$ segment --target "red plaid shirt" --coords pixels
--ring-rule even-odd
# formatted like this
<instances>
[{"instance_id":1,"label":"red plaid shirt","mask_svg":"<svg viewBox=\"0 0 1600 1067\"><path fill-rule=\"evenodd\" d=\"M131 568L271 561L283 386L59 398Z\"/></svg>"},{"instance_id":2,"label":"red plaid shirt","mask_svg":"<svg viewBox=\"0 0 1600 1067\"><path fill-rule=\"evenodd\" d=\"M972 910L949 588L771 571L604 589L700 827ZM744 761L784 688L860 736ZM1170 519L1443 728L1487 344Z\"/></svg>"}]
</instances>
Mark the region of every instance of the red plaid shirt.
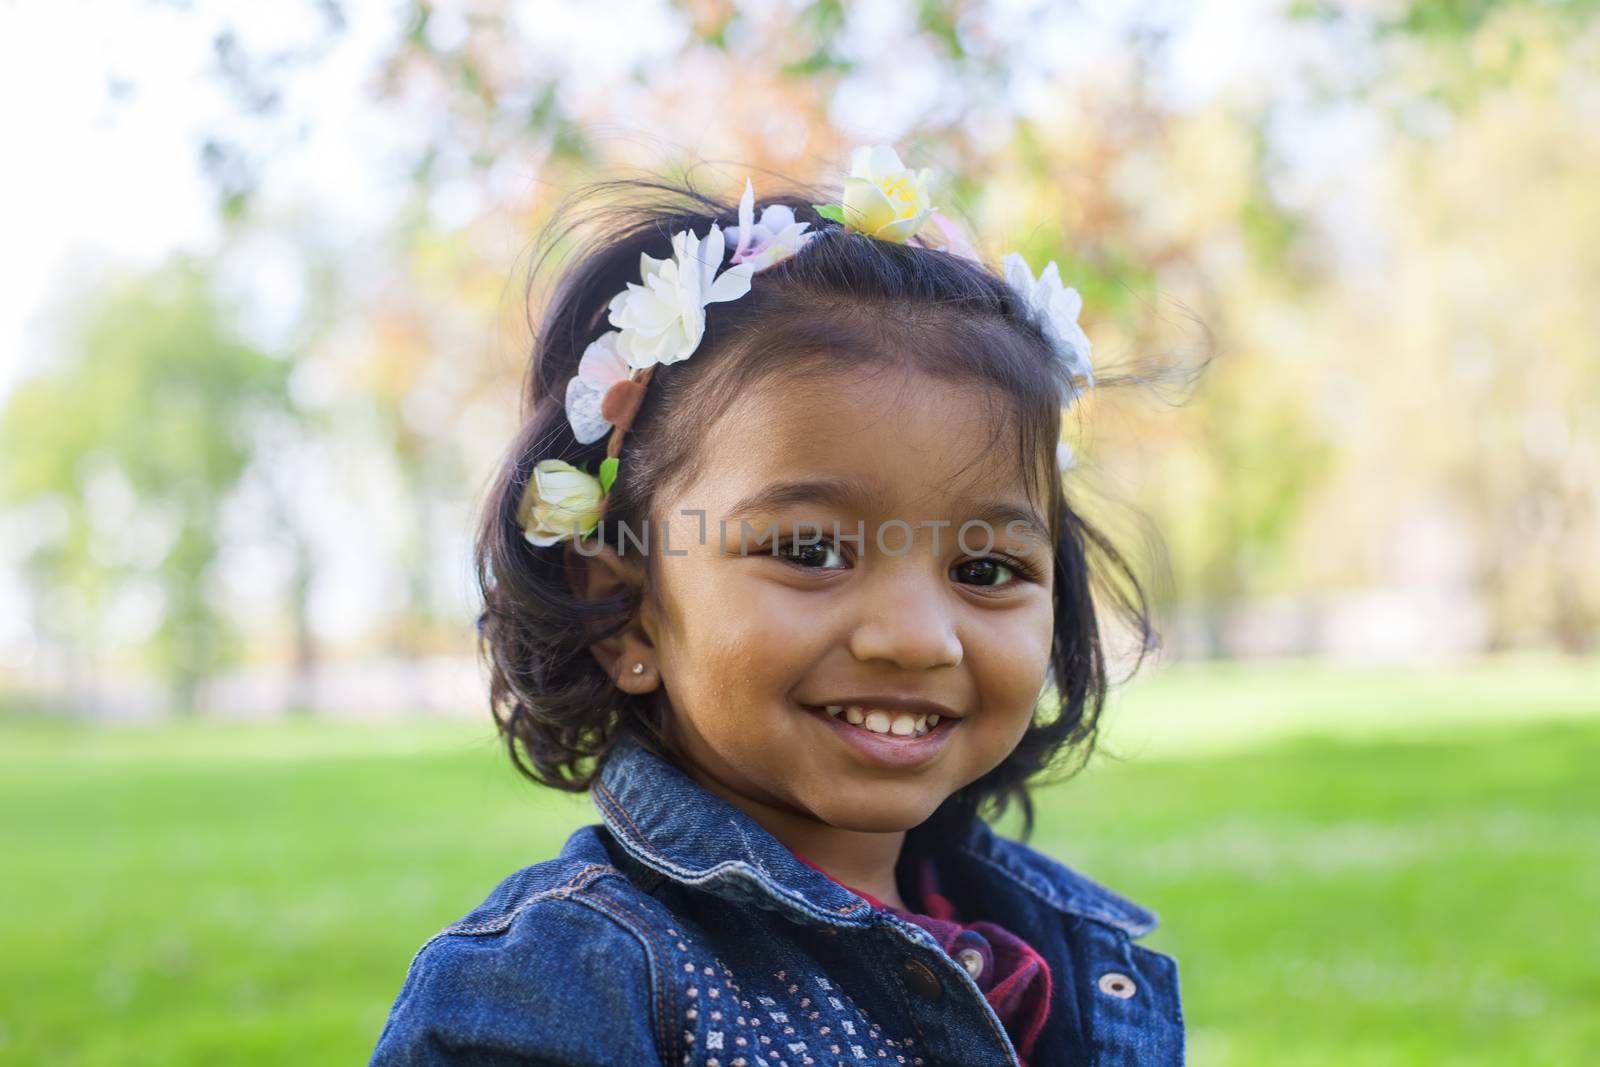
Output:
<instances>
[{"instance_id":1,"label":"red plaid shirt","mask_svg":"<svg viewBox=\"0 0 1600 1067\"><path fill-rule=\"evenodd\" d=\"M964 960L957 954L971 948L981 957L982 967L972 977L1002 1022L1024 1066L1045 1023L1051 1000L1051 975L1047 962L1027 943L998 924L983 920L961 922L951 901L938 891L933 863L925 856L912 859L921 904L927 914L896 908L863 891L849 886L844 886L877 907L929 931L949 955L972 973L970 952ZM827 872L796 851L797 858L826 876Z\"/></svg>"}]
</instances>

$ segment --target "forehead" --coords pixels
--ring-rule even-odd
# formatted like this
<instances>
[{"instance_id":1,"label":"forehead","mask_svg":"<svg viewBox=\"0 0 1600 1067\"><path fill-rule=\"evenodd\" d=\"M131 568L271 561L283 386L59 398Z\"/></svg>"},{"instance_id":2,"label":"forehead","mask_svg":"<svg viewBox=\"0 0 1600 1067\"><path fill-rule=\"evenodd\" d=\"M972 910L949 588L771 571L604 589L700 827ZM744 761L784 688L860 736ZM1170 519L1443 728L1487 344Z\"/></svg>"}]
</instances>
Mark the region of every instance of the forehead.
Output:
<instances>
[{"instance_id":1,"label":"forehead","mask_svg":"<svg viewBox=\"0 0 1600 1067\"><path fill-rule=\"evenodd\" d=\"M700 505L727 507L765 485L802 479L830 479L856 487L879 517L939 516L973 501L1006 501L1022 509L1029 506L1018 417L1010 400L991 385L943 380L908 364L873 361L848 369L825 365L791 375L768 376L751 384L703 431L701 479L690 491Z\"/></svg>"}]
</instances>

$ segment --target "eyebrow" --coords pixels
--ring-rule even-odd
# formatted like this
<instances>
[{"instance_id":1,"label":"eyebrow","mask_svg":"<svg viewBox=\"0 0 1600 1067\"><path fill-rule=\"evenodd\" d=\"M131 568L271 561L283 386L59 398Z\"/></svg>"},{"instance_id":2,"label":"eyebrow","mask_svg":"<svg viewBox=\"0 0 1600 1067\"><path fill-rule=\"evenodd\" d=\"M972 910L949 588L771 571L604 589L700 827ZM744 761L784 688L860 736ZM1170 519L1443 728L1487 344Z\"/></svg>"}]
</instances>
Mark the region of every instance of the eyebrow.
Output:
<instances>
[{"instance_id":1,"label":"eyebrow","mask_svg":"<svg viewBox=\"0 0 1600 1067\"><path fill-rule=\"evenodd\" d=\"M1053 545L1053 537L1049 528L1032 508L1022 508L1000 501L986 502L976 508L969 519L981 520L1003 531L1012 522L1016 522L1045 545Z\"/></svg>"},{"instance_id":2,"label":"eyebrow","mask_svg":"<svg viewBox=\"0 0 1600 1067\"><path fill-rule=\"evenodd\" d=\"M865 510L874 495L865 482L851 478L775 482L743 497L729 509L726 517L731 520L799 504L820 502L838 507Z\"/></svg>"},{"instance_id":3,"label":"eyebrow","mask_svg":"<svg viewBox=\"0 0 1600 1067\"><path fill-rule=\"evenodd\" d=\"M877 495L869 484L855 478L837 478L775 482L740 499L729 508L725 518L731 521L804 503L822 503L848 510L867 511ZM975 504L966 521L980 520L1003 531L1013 521L1047 546L1053 544L1053 536L1049 527L1032 508L1022 508L1003 501L992 500Z\"/></svg>"}]
</instances>

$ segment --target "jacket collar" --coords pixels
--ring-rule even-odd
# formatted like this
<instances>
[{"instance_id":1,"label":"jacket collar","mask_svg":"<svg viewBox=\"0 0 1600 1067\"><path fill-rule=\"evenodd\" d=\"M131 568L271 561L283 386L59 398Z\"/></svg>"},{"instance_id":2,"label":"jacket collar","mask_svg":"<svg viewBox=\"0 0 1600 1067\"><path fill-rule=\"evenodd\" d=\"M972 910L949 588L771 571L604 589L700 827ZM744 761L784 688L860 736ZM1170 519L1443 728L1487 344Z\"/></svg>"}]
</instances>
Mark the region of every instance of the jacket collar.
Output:
<instances>
[{"instance_id":1,"label":"jacket collar","mask_svg":"<svg viewBox=\"0 0 1600 1067\"><path fill-rule=\"evenodd\" d=\"M627 734L617 742L591 786L590 795L611 834L635 860L673 880L741 902L802 916L830 926L863 927L873 923L873 905L801 860L746 813L704 787ZM987 867L1059 912L1111 924L1137 937L1156 927L1156 915L1028 846L998 835L980 818L945 861Z\"/></svg>"}]
</instances>

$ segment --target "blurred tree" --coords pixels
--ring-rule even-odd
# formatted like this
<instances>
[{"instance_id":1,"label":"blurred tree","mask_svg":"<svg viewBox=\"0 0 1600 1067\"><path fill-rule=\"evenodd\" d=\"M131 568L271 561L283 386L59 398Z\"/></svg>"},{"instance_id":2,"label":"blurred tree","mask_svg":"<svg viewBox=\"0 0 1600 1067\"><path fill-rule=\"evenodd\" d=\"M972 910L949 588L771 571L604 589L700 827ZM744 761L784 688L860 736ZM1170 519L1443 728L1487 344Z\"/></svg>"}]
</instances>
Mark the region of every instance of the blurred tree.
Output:
<instances>
[{"instance_id":1,"label":"blurred tree","mask_svg":"<svg viewBox=\"0 0 1600 1067\"><path fill-rule=\"evenodd\" d=\"M899 36L890 54L870 44L872 17L831 0L792 0L765 8L708 0L682 0L665 6L677 22L677 44L637 64L615 87L595 86L525 11L496 0L465 6L421 1L411 6L380 63L374 100L415 115L407 166L412 208L395 220L382 295L357 309L374 340L358 384L413 505L412 542L398 562L408 575L408 618L392 629L401 638L432 615L427 594L432 515L462 505L457 416L487 394L515 395L521 365L496 365L460 333L457 311L469 306L490 317L486 281L503 268L488 251L508 228L530 234L558 208L552 193L603 172L626 173L644 138L612 136L611 115L627 109L626 131L705 132L692 151L671 143L648 170L685 170L683 157L723 155L805 179L846 160L837 116L850 116L859 95L884 96L909 70L933 87L897 144L907 158L939 168L946 213L968 220L991 256L1020 247L1036 265L1054 257L1086 297L1090 330L1123 332L1128 361L1101 379L1156 382L1172 362L1196 359L1196 351L1171 352L1148 322L1151 289L1195 278L1193 316L1208 324L1231 313L1228 275L1200 263L1205 247L1243 222L1262 274L1284 273L1296 228L1260 176L1268 160L1257 136L1260 109L1198 120L1170 152L1175 115L1149 86L1165 41L1155 22L1130 18L1122 30L1130 62L1093 74L1065 67L1019 70L1016 49L1035 29L1060 31L1060 13L1001 11L999 5L951 0L921 3L890 20ZM1182 443L1205 460L1209 502L1204 561L1188 560L1186 595L1220 600L1257 591L1262 554L1281 555L1315 474L1297 460L1312 447L1287 393L1268 403L1244 403ZM1250 398L1265 376L1241 350L1229 360L1218 396ZM299 63L272 64L229 36L225 78L269 70L293 78ZM1183 181L1194 169L1174 173L1167 189L1153 190L1135 177L1159 166L1205 167L1219 163L1226 169L1202 184ZM433 204L472 188L482 205L472 222L441 225ZM1056 94L1055 107L1026 116L1011 90L1024 73ZM1221 133L1225 149L1221 160L1203 158L1207 136ZM244 101L270 96L247 78L235 93ZM249 172L264 181L270 153L257 152ZM537 175L508 189L505 173ZM1194 510L1160 517L1193 524ZM293 119L257 109L261 123ZM314 58L321 44L311 36L302 54ZM417 643L402 638L395 650L415 653ZM1180 218L1162 206L1185 202Z\"/></svg>"},{"instance_id":2,"label":"blurred tree","mask_svg":"<svg viewBox=\"0 0 1600 1067\"><path fill-rule=\"evenodd\" d=\"M109 592L122 581L141 576L152 578L161 596L160 621L150 645L180 711L195 710L199 686L233 651L227 621L212 600L209 569L217 556L222 503L251 461L260 426L288 411L287 364L242 344L231 327L235 315L211 290L207 262L184 259L151 274L115 281L81 318L70 361L18 384L0 418L0 499L13 506L52 504L66 519L25 561L42 590L78 588L87 596L54 636L82 644L92 675L103 637L102 614Z\"/></svg>"},{"instance_id":3,"label":"blurred tree","mask_svg":"<svg viewBox=\"0 0 1600 1067\"><path fill-rule=\"evenodd\" d=\"M1304 71L1259 71L1210 95L1187 96L1168 77L1185 64L1167 49L1191 15L1138 5L1118 14L973 0L938 0L895 8L812 0L677 0L637 10L649 38L602 64L573 42L590 9L579 3L532 9L495 0L415 0L378 37L371 105L405 134L385 149L408 193L391 224L345 247L328 290L342 295L335 326L367 339L341 367L341 423L388 459L410 512L393 559L406 602L395 607L390 646L406 654L467 636L435 580L476 472L489 470L519 389L524 351L495 351L510 252L560 209L556 194L600 173L668 172L727 194L747 166L820 179L856 139L893 140L908 158L940 169L947 212L970 223L989 258L1019 248L1036 266L1053 257L1082 294L1103 381L1159 382L1165 363L1196 364L1214 340L1217 357L1190 411L1135 412L1092 399L1099 438L1083 448L1171 539L1180 598L1212 620L1209 646L1225 653L1227 607L1263 596L1399 583L1393 541L1407 511L1438 495L1461 512L1483 551L1473 590L1493 606L1501 643L1532 633L1579 648L1600 617L1600 578L1581 550L1595 536L1593 303L1577 295L1594 270L1592 151L1596 1L1406 0L1387 4L1300 1L1260 15L1258 31ZM314 113L294 110L292 86L351 37L342 4L305 0L301 44L264 46L231 29L215 36L216 69L238 107L204 137L203 160L225 215L254 215ZM1390 138L1354 166L1312 143L1350 119L1388 118Z\"/></svg>"},{"instance_id":4,"label":"blurred tree","mask_svg":"<svg viewBox=\"0 0 1600 1067\"><path fill-rule=\"evenodd\" d=\"M1367 19L1371 59L1343 89L1386 120L1386 153L1371 173L1379 220L1361 273L1346 272L1311 294L1305 303L1340 339L1320 352L1330 390L1346 395L1334 367L1365 384L1351 418L1363 427L1341 448L1347 475L1333 512L1369 516L1339 536L1376 554L1387 519L1424 506L1458 514L1471 548L1467 579L1487 610L1487 644L1496 649L1551 644L1576 654L1592 653L1600 632L1600 427L1600 304L1600 195L1593 177L1600 165L1600 5L1590 0L1559 4L1514 0L1414 0L1374 22L1360 4L1314 4L1312 18L1347 25Z\"/></svg>"}]
</instances>

